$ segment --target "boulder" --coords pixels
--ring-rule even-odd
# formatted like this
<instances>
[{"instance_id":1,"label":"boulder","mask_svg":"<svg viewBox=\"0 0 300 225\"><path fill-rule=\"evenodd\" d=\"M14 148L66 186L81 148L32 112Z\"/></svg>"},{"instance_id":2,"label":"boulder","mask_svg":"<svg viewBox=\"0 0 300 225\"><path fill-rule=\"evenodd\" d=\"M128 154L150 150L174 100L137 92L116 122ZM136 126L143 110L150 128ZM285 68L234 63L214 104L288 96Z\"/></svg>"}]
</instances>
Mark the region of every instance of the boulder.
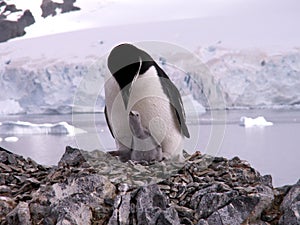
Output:
<instances>
[{"instance_id":1,"label":"boulder","mask_svg":"<svg viewBox=\"0 0 300 225\"><path fill-rule=\"evenodd\" d=\"M175 162L156 162L139 164L131 161L124 163L107 153L99 151L87 152L68 146L57 166L50 167L39 165L31 159L25 159L4 149L0 148L0 224L111 224L171 224L205 225L212 224L220 225L251 224L299 224L300 181L295 185L278 188L273 188L271 176L267 175L263 176L246 162L236 157L230 160L222 157L213 157L196 152L192 155L186 155L185 163L171 167L169 166ZM164 168L172 169L171 173L160 174ZM131 179L138 176L137 180Z\"/></svg>"},{"instance_id":2,"label":"boulder","mask_svg":"<svg viewBox=\"0 0 300 225\"><path fill-rule=\"evenodd\" d=\"M6 217L7 224L11 225L16 224L29 225L33 224L31 222L31 217L28 205L28 203L24 202L20 202Z\"/></svg>"},{"instance_id":3,"label":"boulder","mask_svg":"<svg viewBox=\"0 0 300 225\"><path fill-rule=\"evenodd\" d=\"M57 14L57 10L61 10L62 13L66 13L67 12L80 10L80 8L73 5L77 1L75 0L64 0L63 3L58 3L54 1L50 0L43 0L42 4L41 5L42 13L42 17L46 18L46 17L50 16L54 16Z\"/></svg>"},{"instance_id":4,"label":"boulder","mask_svg":"<svg viewBox=\"0 0 300 225\"><path fill-rule=\"evenodd\" d=\"M7 15L13 14L21 11L23 10L17 9L16 5L10 4L5 3L7 2L2 1L0 5L0 9L4 8L2 9L4 10L0 10L0 42L4 42L12 38L19 37L25 35L25 28L35 23L35 20L30 10L25 10L23 13L17 20L13 21L7 19Z\"/></svg>"},{"instance_id":5,"label":"boulder","mask_svg":"<svg viewBox=\"0 0 300 225\"><path fill-rule=\"evenodd\" d=\"M280 208L282 210L283 214L280 219L279 222L280 225L289 224L293 225L300 224L300 180L294 185L293 185L285 196L281 205Z\"/></svg>"}]
</instances>

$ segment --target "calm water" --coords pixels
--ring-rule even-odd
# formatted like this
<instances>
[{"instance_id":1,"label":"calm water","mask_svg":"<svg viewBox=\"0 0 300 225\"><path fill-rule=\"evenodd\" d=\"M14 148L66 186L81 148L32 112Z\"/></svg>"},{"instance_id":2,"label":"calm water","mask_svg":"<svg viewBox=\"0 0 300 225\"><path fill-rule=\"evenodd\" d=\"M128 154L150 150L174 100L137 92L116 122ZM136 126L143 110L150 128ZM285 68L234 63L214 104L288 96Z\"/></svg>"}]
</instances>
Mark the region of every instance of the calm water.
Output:
<instances>
[{"instance_id":1,"label":"calm water","mask_svg":"<svg viewBox=\"0 0 300 225\"><path fill-rule=\"evenodd\" d=\"M196 150L230 158L237 156L250 162L252 166L263 174L271 174L273 178L273 182L274 186L278 186L295 183L300 177L300 110L268 110L250 111L237 110L226 112L226 119L214 116L209 112L201 115L197 118L190 118L188 122L190 131L193 134L191 139L186 141L185 148L190 153ZM7 142L3 140L0 144L3 147L15 153L23 155L25 157L30 157L40 163L51 165L56 164L64 152L65 146L69 145L88 150L101 149L105 151L114 149L114 141L109 132L103 114L81 114L75 116L72 120L72 115L24 115L0 117L0 122L9 120L14 121L20 120L35 123L53 123L65 121L87 131L87 133L74 136L58 135L13 135L20 139L16 142ZM256 127L246 128L239 125L240 116L255 117L263 115L268 121L272 121L275 125L268 127ZM8 135L0 134L0 137L4 138Z\"/></svg>"}]
</instances>

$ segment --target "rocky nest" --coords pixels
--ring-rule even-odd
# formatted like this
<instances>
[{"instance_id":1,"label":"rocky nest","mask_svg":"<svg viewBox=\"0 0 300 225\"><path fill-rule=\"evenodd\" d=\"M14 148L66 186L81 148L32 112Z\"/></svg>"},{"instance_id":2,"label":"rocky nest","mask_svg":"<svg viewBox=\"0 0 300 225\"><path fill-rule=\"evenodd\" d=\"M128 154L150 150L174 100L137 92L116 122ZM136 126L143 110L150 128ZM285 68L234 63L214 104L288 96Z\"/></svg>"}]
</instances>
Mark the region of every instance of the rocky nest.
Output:
<instances>
[{"instance_id":1,"label":"rocky nest","mask_svg":"<svg viewBox=\"0 0 300 225\"><path fill-rule=\"evenodd\" d=\"M300 181L294 185L277 188L273 188L271 175L262 176L246 162L236 157L230 160L219 157L211 157L197 152L190 156L186 155L186 162L181 164L170 162L161 162L137 164L132 162L122 163L118 159L100 151L88 152L82 151L68 146L57 166L46 166L40 165L30 159L25 159L4 149L0 149L0 224L124 224L195 224L199 225L212 224L300 224Z\"/></svg>"}]
</instances>

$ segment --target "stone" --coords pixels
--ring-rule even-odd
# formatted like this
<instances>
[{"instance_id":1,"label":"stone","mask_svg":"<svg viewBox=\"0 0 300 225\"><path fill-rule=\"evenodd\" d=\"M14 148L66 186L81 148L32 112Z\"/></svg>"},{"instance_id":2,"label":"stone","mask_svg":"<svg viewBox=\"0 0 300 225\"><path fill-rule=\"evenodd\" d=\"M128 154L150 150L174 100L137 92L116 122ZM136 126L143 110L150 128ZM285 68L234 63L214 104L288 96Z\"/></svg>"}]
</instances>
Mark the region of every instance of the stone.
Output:
<instances>
[{"instance_id":1,"label":"stone","mask_svg":"<svg viewBox=\"0 0 300 225\"><path fill-rule=\"evenodd\" d=\"M0 188L0 195L9 195L11 192L11 190L9 186L5 185L1 185Z\"/></svg>"},{"instance_id":2,"label":"stone","mask_svg":"<svg viewBox=\"0 0 300 225\"><path fill-rule=\"evenodd\" d=\"M6 215L13 210L16 206L16 202L11 198L10 197L0 196L0 222L4 220L5 220Z\"/></svg>"},{"instance_id":3,"label":"stone","mask_svg":"<svg viewBox=\"0 0 300 225\"><path fill-rule=\"evenodd\" d=\"M155 223L150 223L148 224L169 225L180 225L180 220L175 209L171 207L169 208L168 208L161 213L160 214L157 219ZM143 224L143 219L142 221L141 220L139 224Z\"/></svg>"},{"instance_id":4,"label":"stone","mask_svg":"<svg viewBox=\"0 0 300 225\"><path fill-rule=\"evenodd\" d=\"M230 192L220 193L208 193L202 196L202 197L197 207L196 214L198 218L207 218L210 214L227 205L231 200L235 198L238 194L236 191L228 191Z\"/></svg>"},{"instance_id":5,"label":"stone","mask_svg":"<svg viewBox=\"0 0 300 225\"><path fill-rule=\"evenodd\" d=\"M29 210L28 203L24 202L20 202L16 207L16 208L9 213L6 217L7 223L12 225L15 224L30 225L32 224L31 221L30 211Z\"/></svg>"},{"instance_id":6,"label":"stone","mask_svg":"<svg viewBox=\"0 0 300 225\"><path fill-rule=\"evenodd\" d=\"M32 24L36 22L30 10L25 10L23 14L19 19L15 21L11 21L7 20L5 15L6 11L2 12L0 16L0 42L4 42L12 38L19 37L25 35L25 27L32 25Z\"/></svg>"},{"instance_id":7,"label":"stone","mask_svg":"<svg viewBox=\"0 0 300 225\"><path fill-rule=\"evenodd\" d=\"M67 179L67 183L56 183L39 190L34 195L33 199L30 204L33 216L37 220L39 219L45 223L46 223L46 217L40 218L38 214L40 212L39 208L42 208L46 214L48 219L60 221L57 224L90 224L93 218L94 209L104 204L104 198L113 198L116 190L114 186L103 176L96 174L93 174L81 177L75 176ZM102 214L103 218L99 219L100 221L106 219L107 215ZM48 209L45 210L46 206ZM108 215L109 211L106 212Z\"/></svg>"},{"instance_id":8,"label":"stone","mask_svg":"<svg viewBox=\"0 0 300 225\"><path fill-rule=\"evenodd\" d=\"M207 221L203 219L200 219L197 224L198 225L209 225Z\"/></svg>"},{"instance_id":9,"label":"stone","mask_svg":"<svg viewBox=\"0 0 300 225\"><path fill-rule=\"evenodd\" d=\"M113 213L109 220L108 225L121 224L126 225L130 225L130 209L131 205L130 204L131 196L129 192L128 194L122 195L116 198L114 209Z\"/></svg>"},{"instance_id":10,"label":"stone","mask_svg":"<svg viewBox=\"0 0 300 225\"><path fill-rule=\"evenodd\" d=\"M63 3L58 3L54 1L50 0L43 0L43 1L40 7L41 7L42 11L42 17L46 18L46 17L50 16L54 16L57 14L57 10L60 9L62 13L64 13L72 11L80 10L80 8L73 5L77 1L75 0L63 0Z\"/></svg>"},{"instance_id":11,"label":"stone","mask_svg":"<svg viewBox=\"0 0 300 225\"><path fill-rule=\"evenodd\" d=\"M279 222L280 225L287 224L300 224L300 179L296 184L292 186L284 198L280 207L280 208L283 212L283 214L280 219Z\"/></svg>"},{"instance_id":12,"label":"stone","mask_svg":"<svg viewBox=\"0 0 300 225\"><path fill-rule=\"evenodd\" d=\"M86 160L83 156L80 150L78 149L72 148L69 146L67 146L65 152L59 162L58 161L58 166L61 167L70 167L70 166L74 167L78 167L83 164Z\"/></svg>"},{"instance_id":13,"label":"stone","mask_svg":"<svg viewBox=\"0 0 300 225\"><path fill-rule=\"evenodd\" d=\"M299 205L300 180L296 185L273 188L271 176L262 176L246 162L236 157L230 160L220 157L216 158L199 154L187 155L186 163L172 165L173 162L164 161L151 164L140 165L130 161L125 163L112 155L99 151L88 152L67 146L58 166L47 167L38 164L31 159L27 159L0 148L0 224L117 224L195 224L199 225L218 224L259 224L263 225L276 224L299 224ZM160 178L152 179L155 174ZM169 168L172 172L168 172Z\"/></svg>"},{"instance_id":14,"label":"stone","mask_svg":"<svg viewBox=\"0 0 300 225\"><path fill-rule=\"evenodd\" d=\"M168 207L168 202L166 197L160 190L156 184L143 187L139 188L135 196L136 204L137 220L138 224L142 224L143 222L146 224L180 224L179 218L176 210L172 207Z\"/></svg>"}]
</instances>

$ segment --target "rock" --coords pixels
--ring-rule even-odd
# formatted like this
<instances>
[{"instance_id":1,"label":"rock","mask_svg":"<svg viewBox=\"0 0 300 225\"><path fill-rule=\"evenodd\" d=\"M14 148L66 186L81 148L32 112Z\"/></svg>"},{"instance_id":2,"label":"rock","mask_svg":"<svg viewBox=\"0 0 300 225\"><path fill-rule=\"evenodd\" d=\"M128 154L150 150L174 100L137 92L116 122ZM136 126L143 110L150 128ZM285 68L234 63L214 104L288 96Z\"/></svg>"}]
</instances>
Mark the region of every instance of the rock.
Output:
<instances>
[{"instance_id":1,"label":"rock","mask_svg":"<svg viewBox=\"0 0 300 225\"><path fill-rule=\"evenodd\" d=\"M23 10L18 9L16 5L12 4L8 4L4 1L0 1L0 42L4 42L8 40L13 38L22 36L26 34L25 28L36 22L30 10L24 10L20 17L18 14ZM55 17L57 10L61 10L62 13L79 10L81 8L74 6L75 0L65 0L61 3L54 2L51 0L43 0L42 5L41 3L42 15L40 15L44 18L51 15ZM13 21L9 20L7 16L12 14L16 15L17 19Z\"/></svg>"},{"instance_id":2,"label":"rock","mask_svg":"<svg viewBox=\"0 0 300 225\"><path fill-rule=\"evenodd\" d=\"M30 211L29 210L28 203L22 202L20 202L15 209L8 214L7 214L6 218L7 222L7 224L11 225L18 224L26 225L30 225L32 224L31 221Z\"/></svg>"},{"instance_id":3,"label":"rock","mask_svg":"<svg viewBox=\"0 0 300 225\"><path fill-rule=\"evenodd\" d=\"M131 204L130 206L131 194L130 193L123 195L119 196L115 199L114 210L112 215L109 220L108 225L119 224L129 225L130 223L129 213L131 210L130 211Z\"/></svg>"},{"instance_id":4,"label":"rock","mask_svg":"<svg viewBox=\"0 0 300 225\"><path fill-rule=\"evenodd\" d=\"M16 207L16 203L12 198L1 196L1 193L0 195L0 222L7 219L5 219L5 218L8 213L10 212Z\"/></svg>"},{"instance_id":5,"label":"rock","mask_svg":"<svg viewBox=\"0 0 300 225\"><path fill-rule=\"evenodd\" d=\"M125 224L195 224L199 225L218 224L263 224L299 224L300 180L296 185L273 189L271 176L262 176L246 162L236 157L230 160L225 158L202 155L198 152L186 158L186 163L171 166L172 162L165 161L142 165L130 161L125 163L107 153L98 151L88 152L73 148L68 146L57 166L47 167L38 164L31 159L27 159L0 148L0 224ZM158 178L153 179L157 174Z\"/></svg>"},{"instance_id":6,"label":"rock","mask_svg":"<svg viewBox=\"0 0 300 225\"><path fill-rule=\"evenodd\" d=\"M7 15L8 15L22 11L22 10L17 9L15 5L8 5L4 2L3 1L0 7L5 7L4 10L0 10L0 42L4 42L12 38L13 38L25 35L25 28L35 23L35 20L30 10L25 10L23 14L15 21L13 21L7 20Z\"/></svg>"},{"instance_id":7,"label":"rock","mask_svg":"<svg viewBox=\"0 0 300 225\"><path fill-rule=\"evenodd\" d=\"M1 185L0 188L0 195L9 195L11 192L11 190L9 186L5 185Z\"/></svg>"},{"instance_id":8,"label":"rock","mask_svg":"<svg viewBox=\"0 0 300 225\"><path fill-rule=\"evenodd\" d=\"M138 188L135 198L136 203L137 221L138 224L180 224L179 218L177 212L173 207L169 207L167 199L165 195L161 192L156 184L152 185L145 187Z\"/></svg>"},{"instance_id":9,"label":"rock","mask_svg":"<svg viewBox=\"0 0 300 225\"><path fill-rule=\"evenodd\" d=\"M104 198L113 198L115 193L115 187L103 176L96 174L84 176L76 176L68 178L66 182L62 183L56 183L52 185L48 185L38 190L34 195L30 205L31 213L35 223L41 221L46 224L48 220L55 221L59 224L91 224L93 217L93 212L97 210L94 208L102 208L102 218L98 221L99 223L108 217L110 211L104 205ZM43 212L43 214L39 213Z\"/></svg>"},{"instance_id":10,"label":"rock","mask_svg":"<svg viewBox=\"0 0 300 225\"><path fill-rule=\"evenodd\" d=\"M83 156L80 150L78 149L72 148L69 146L67 146L65 152L59 162L58 161L58 166L61 167L78 167L82 165L82 164L86 162L86 160Z\"/></svg>"},{"instance_id":11,"label":"rock","mask_svg":"<svg viewBox=\"0 0 300 225\"><path fill-rule=\"evenodd\" d=\"M60 9L62 13L64 13L72 11L80 10L80 8L73 5L77 1L75 0L63 0L63 3L60 3L54 2L51 0L43 0L42 4L41 5L42 13L42 17L46 18L47 17L51 15L51 16L55 16L57 14L57 10Z\"/></svg>"},{"instance_id":12,"label":"rock","mask_svg":"<svg viewBox=\"0 0 300 225\"><path fill-rule=\"evenodd\" d=\"M280 219L279 222L280 225L287 224L300 224L300 179L296 184L292 186L284 198L280 208L283 212L283 214Z\"/></svg>"},{"instance_id":13,"label":"rock","mask_svg":"<svg viewBox=\"0 0 300 225\"><path fill-rule=\"evenodd\" d=\"M209 225L207 221L203 219L200 219L198 223L196 224L199 225Z\"/></svg>"},{"instance_id":14,"label":"rock","mask_svg":"<svg viewBox=\"0 0 300 225\"><path fill-rule=\"evenodd\" d=\"M169 206L166 196L159 189L158 185L157 184L142 187L135 191L130 195L129 194L123 195L115 200L114 210L113 214L108 224L150 224L180 224L180 221L177 212L174 208Z\"/></svg>"}]
</instances>

